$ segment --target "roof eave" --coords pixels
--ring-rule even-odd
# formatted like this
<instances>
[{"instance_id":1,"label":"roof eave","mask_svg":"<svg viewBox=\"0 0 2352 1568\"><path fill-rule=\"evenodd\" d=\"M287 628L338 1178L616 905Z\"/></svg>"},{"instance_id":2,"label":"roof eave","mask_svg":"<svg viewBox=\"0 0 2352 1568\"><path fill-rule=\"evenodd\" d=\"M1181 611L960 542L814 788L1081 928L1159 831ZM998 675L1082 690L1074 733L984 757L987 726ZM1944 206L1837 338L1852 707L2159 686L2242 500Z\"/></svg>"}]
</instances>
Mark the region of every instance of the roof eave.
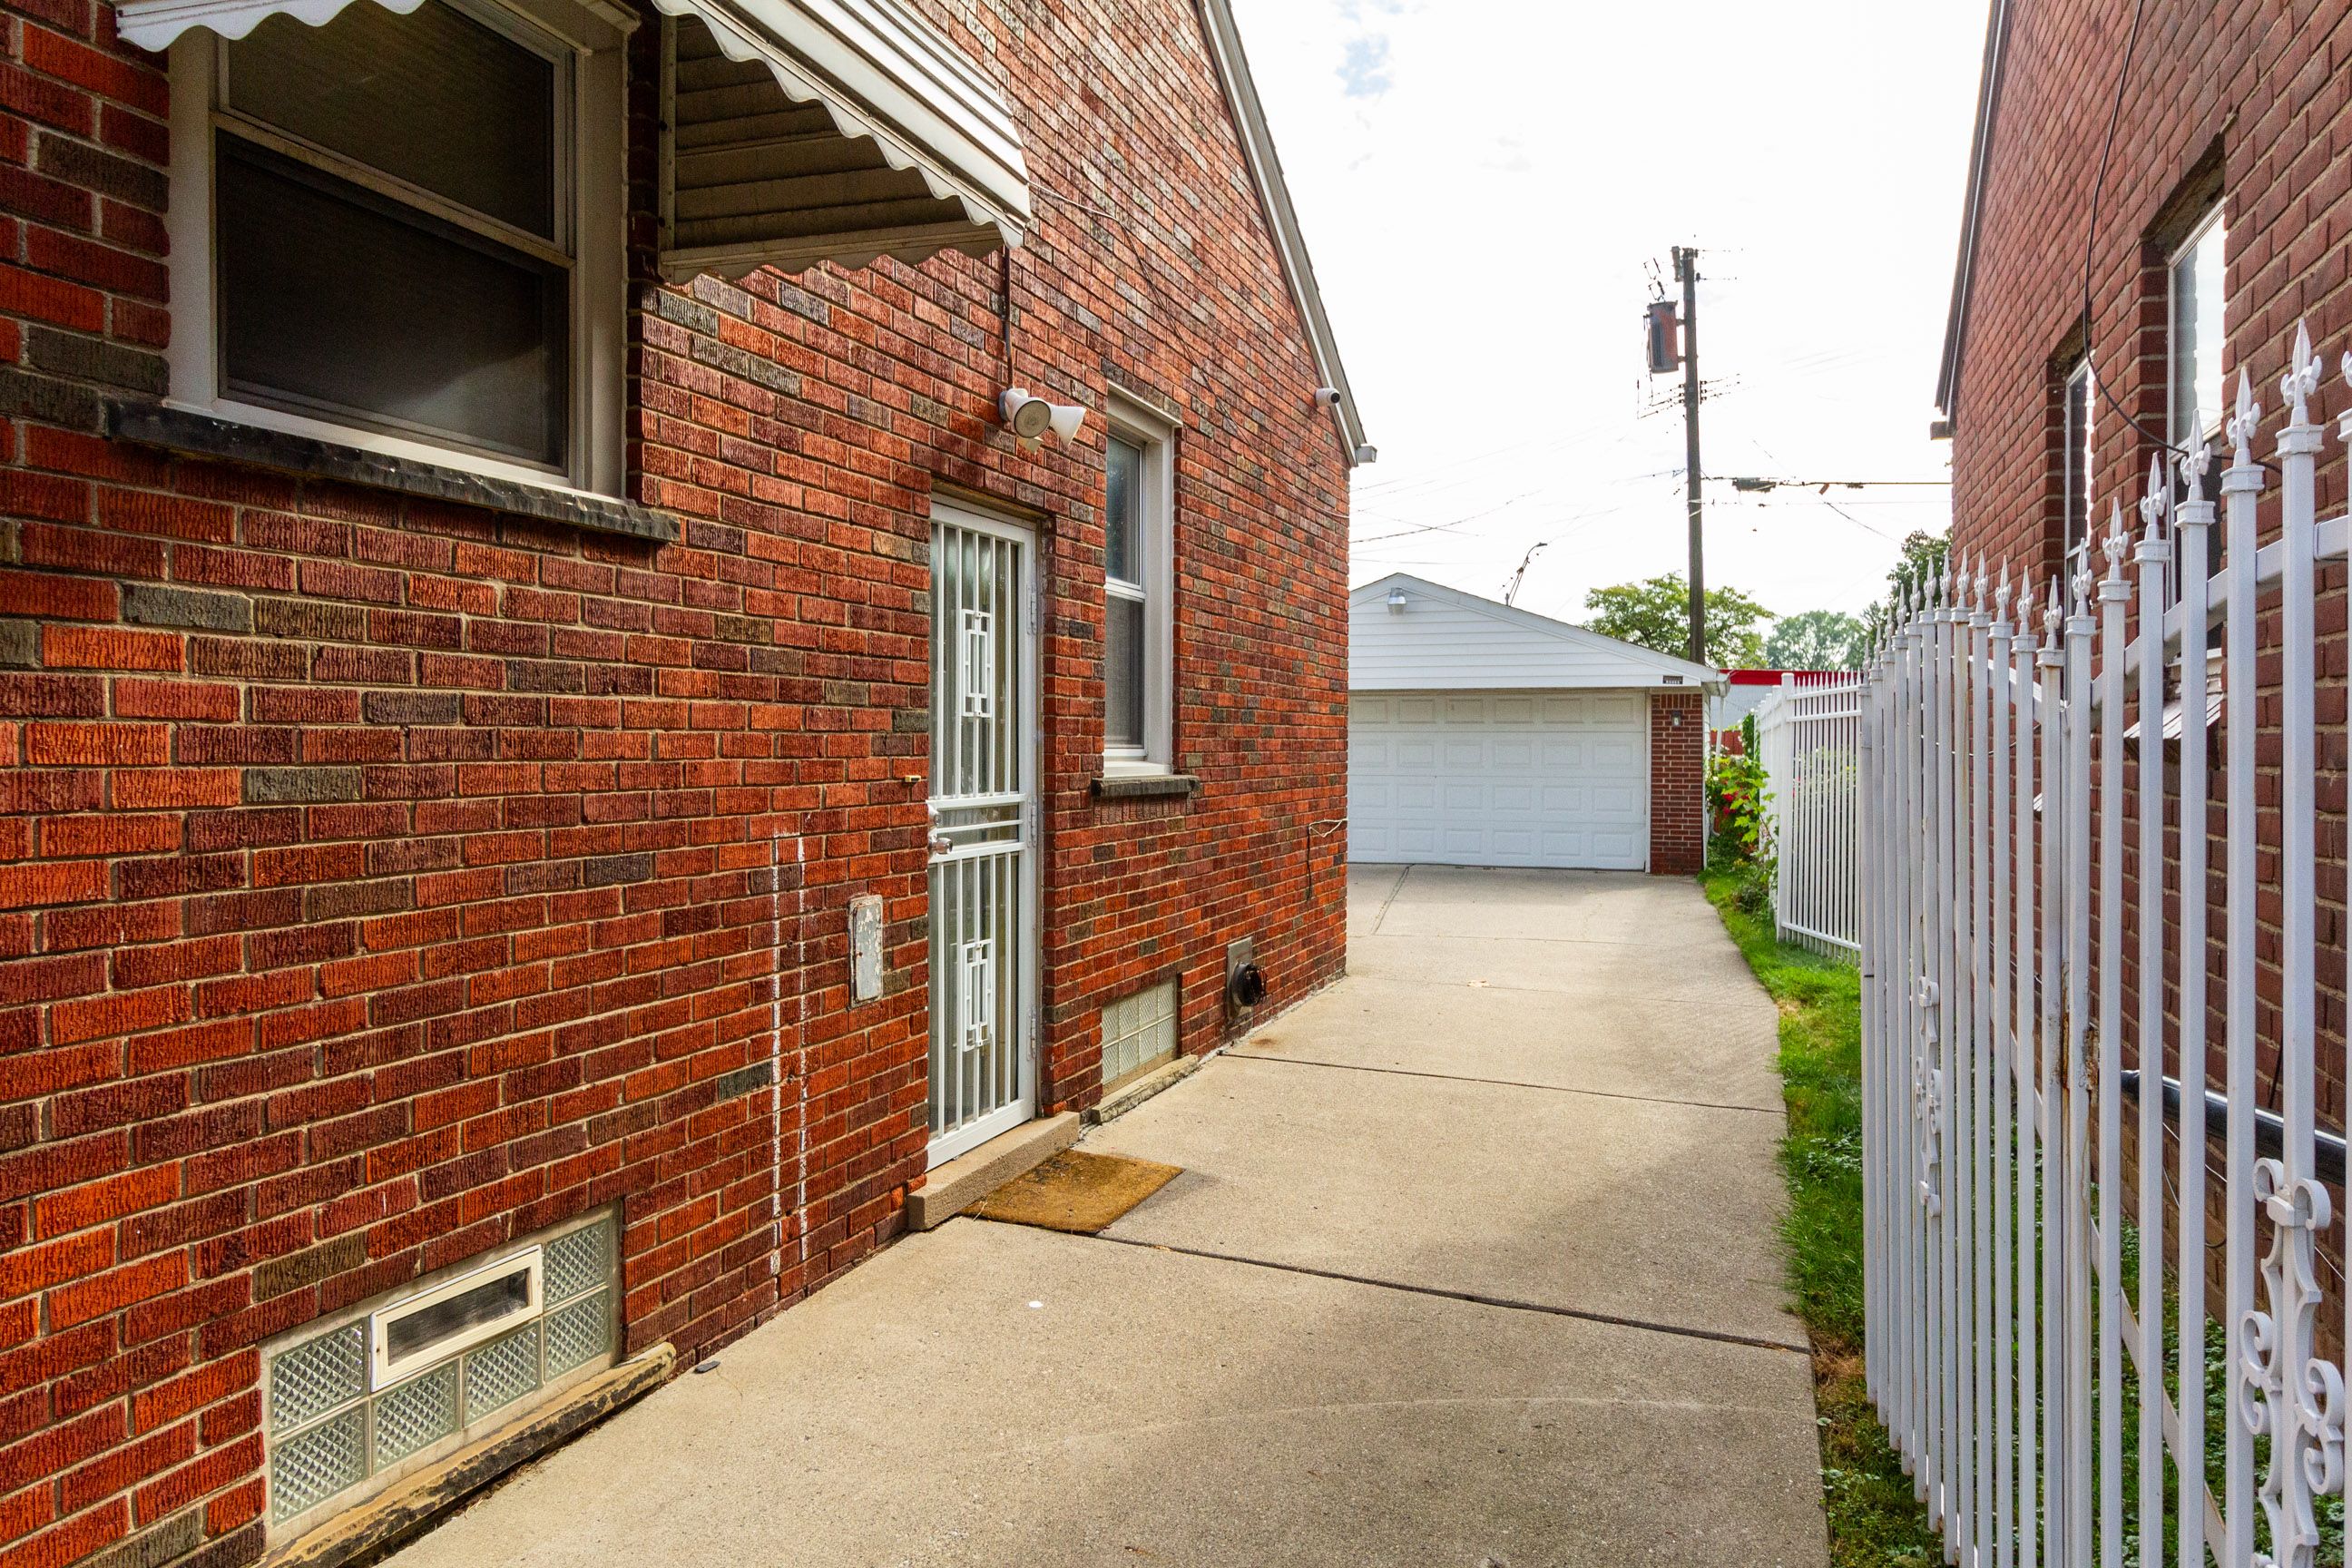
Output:
<instances>
[{"instance_id":1,"label":"roof eave","mask_svg":"<svg viewBox=\"0 0 2352 1568\"><path fill-rule=\"evenodd\" d=\"M1948 420L1954 418L1962 365L1964 339L1969 318L1987 159L1990 153L1993 121L1998 104L2011 0L1991 0L1964 203L1964 213L1936 395L1936 405Z\"/></svg>"},{"instance_id":2,"label":"roof eave","mask_svg":"<svg viewBox=\"0 0 2352 1568\"><path fill-rule=\"evenodd\" d=\"M1261 203L1280 266L1301 316L1320 384L1336 390L1339 398L1330 411L1348 466L1371 460L1371 452L1323 303L1311 262L1228 0L1199 0L1208 49L1234 112L1237 134Z\"/></svg>"}]
</instances>

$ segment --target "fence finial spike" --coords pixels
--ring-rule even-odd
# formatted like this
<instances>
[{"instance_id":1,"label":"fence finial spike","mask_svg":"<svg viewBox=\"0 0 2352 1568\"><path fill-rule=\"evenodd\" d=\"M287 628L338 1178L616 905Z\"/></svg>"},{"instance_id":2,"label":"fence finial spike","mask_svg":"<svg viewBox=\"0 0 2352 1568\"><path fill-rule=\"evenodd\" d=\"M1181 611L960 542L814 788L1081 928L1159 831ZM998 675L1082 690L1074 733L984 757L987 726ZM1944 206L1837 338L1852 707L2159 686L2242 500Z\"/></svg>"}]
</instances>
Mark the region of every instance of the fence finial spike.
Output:
<instances>
[{"instance_id":1,"label":"fence finial spike","mask_svg":"<svg viewBox=\"0 0 2352 1568\"><path fill-rule=\"evenodd\" d=\"M2291 424L2301 425L2309 424L2308 398L2316 393L2321 378L2321 368L2312 348L2306 321L2299 319L2290 369L2280 383L2282 399L2290 405Z\"/></svg>"},{"instance_id":2,"label":"fence finial spike","mask_svg":"<svg viewBox=\"0 0 2352 1568\"><path fill-rule=\"evenodd\" d=\"M2101 547L2108 561L2108 578L2120 582L2123 578L2123 563L2129 548L2129 536L2121 502L2118 498L2111 504L2111 521L2109 532ZM2160 484L2160 468L2152 467L2152 474Z\"/></svg>"},{"instance_id":3,"label":"fence finial spike","mask_svg":"<svg viewBox=\"0 0 2352 1568\"><path fill-rule=\"evenodd\" d=\"M2004 557L1994 595L1997 619L2006 622L2009 616L2012 595L2010 578L2010 564Z\"/></svg>"},{"instance_id":4,"label":"fence finial spike","mask_svg":"<svg viewBox=\"0 0 2352 1568\"><path fill-rule=\"evenodd\" d=\"M2152 542L2160 538L2162 523L2168 509L2172 492L2165 476L2164 452L2152 453L2146 490L2138 504L2138 510L2144 525L2146 538Z\"/></svg>"},{"instance_id":5,"label":"fence finial spike","mask_svg":"<svg viewBox=\"0 0 2352 1568\"><path fill-rule=\"evenodd\" d=\"M1977 569L1974 579L1975 603L1980 611L1986 608L1990 603L1990 579L1983 555L1980 552L1977 558Z\"/></svg>"},{"instance_id":6,"label":"fence finial spike","mask_svg":"<svg viewBox=\"0 0 2352 1568\"><path fill-rule=\"evenodd\" d=\"M2234 412L2227 424L2227 437L2232 445L2235 465L2242 467L2252 466L2252 443L2258 429L2262 413L2261 406L2253 398L2250 374L2242 366Z\"/></svg>"},{"instance_id":7,"label":"fence finial spike","mask_svg":"<svg viewBox=\"0 0 2352 1568\"><path fill-rule=\"evenodd\" d=\"M2043 616L2044 630L2054 647L2061 632L2063 619L2061 592L2061 578L2054 574L2050 580L2048 605Z\"/></svg>"},{"instance_id":8,"label":"fence finial spike","mask_svg":"<svg viewBox=\"0 0 2352 1568\"><path fill-rule=\"evenodd\" d=\"M2188 501L2202 500L2204 494L2203 481L2214 457L2213 449L2202 437L2192 437L2187 446L2175 454L2175 467ZM2203 430L2202 418L2192 399L2188 405L2186 428L2191 431Z\"/></svg>"}]
</instances>

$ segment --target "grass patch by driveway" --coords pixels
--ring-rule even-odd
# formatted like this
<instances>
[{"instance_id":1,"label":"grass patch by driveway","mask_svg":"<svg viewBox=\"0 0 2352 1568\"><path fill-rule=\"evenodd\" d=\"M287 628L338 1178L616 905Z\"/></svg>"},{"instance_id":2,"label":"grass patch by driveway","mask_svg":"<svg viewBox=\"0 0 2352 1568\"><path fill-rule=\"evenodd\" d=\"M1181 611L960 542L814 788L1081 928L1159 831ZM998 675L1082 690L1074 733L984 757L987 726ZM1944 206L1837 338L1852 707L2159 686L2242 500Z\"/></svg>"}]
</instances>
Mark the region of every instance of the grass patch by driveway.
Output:
<instances>
[{"instance_id":1,"label":"grass patch by driveway","mask_svg":"<svg viewBox=\"0 0 2352 1568\"><path fill-rule=\"evenodd\" d=\"M1833 1568L1941 1563L1941 1547L1865 1394L1864 1373L1863 1217L1859 977L1854 966L1774 939L1769 917L1746 913L1736 906L1737 873L1717 873L1701 879L1732 938L1780 1011L1780 1064L1788 1114L1788 1132L1780 1154L1790 1197L1785 1226L1790 1296L1813 1341L1823 1489Z\"/></svg>"}]
</instances>

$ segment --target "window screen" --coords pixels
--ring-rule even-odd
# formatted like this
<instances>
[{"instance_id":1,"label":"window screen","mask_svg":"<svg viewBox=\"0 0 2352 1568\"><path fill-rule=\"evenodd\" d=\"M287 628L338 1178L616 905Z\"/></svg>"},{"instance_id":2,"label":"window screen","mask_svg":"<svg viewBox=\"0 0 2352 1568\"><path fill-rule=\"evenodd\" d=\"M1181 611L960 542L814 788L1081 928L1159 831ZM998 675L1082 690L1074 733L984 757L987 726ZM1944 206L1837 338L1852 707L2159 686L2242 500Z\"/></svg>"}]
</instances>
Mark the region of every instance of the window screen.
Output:
<instances>
[{"instance_id":1,"label":"window screen","mask_svg":"<svg viewBox=\"0 0 2352 1568\"><path fill-rule=\"evenodd\" d=\"M275 18L226 48L215 182L221 391L247 401L560 469L568 439L570 278L560 144L569 74L563 62L436 0L406 16L356 5L319 28Z\"/></svg>"},{"instance_id":2,"label":"window screen","mask_svg":"<svg viewBox=\"0 0 2352 1568\"><path fill-rule=\"evenodd\" d=\"M568 279L564 272L305 164L268 153L224 131L215 166L220 333L224 391L264 404L458 443L546 466L563 458Z\"/></svg>"},{"instance_id":3,"label":"window screen","mask_svg":"<svg viewBox=\"0 0 2352 1568\"><path fill-rule=\"evenodd\" d=\"M225 89L229 110L542 238L555 239L556 62L443 4L428 3L404 17L375 5L350 6L320 28L272 20L228 47Z\"/></svg>"}]
</instances>

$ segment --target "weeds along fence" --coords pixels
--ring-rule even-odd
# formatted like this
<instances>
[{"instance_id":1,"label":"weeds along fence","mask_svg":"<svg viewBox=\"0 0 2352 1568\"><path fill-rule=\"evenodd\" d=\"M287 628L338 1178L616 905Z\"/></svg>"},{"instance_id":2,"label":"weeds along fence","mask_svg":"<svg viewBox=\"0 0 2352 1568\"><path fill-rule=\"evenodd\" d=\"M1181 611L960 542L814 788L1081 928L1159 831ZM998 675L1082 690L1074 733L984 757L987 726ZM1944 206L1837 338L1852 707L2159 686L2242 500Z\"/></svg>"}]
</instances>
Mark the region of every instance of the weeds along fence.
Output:
<instances>
[{"instance_id":1,"label":"weeds along fence","mask_svg":"<svg viewBox=\"0 0 2352 1568\"><path fill-rule=\"evenodd\" d=\"M1773 909L1777 934L1825 952L1855 954L1861 942L1857 843L1861 805L1858 787L1864 681L1860 675L1790 676L1754 710L1759 758L1768 777L1763 853L1774 862Z\"/></svg>"},{"instance_id":2,"label":"weeds along fence","mask_svg":"<svg viewBox=\"0 0 2352 1568\"><path fill-rule=\"evenodd\" d=\"M2044 595L1960 567L1911 605L1867 673L1861 718L1867 1377L1877 1407L1958 1563L2250 1568L2342 1561L2346 1329L2341 1138L2315 1121L2340 1108L2346 1065L2337 1011L2322 1058L2321 1004L2349 980L2334 903L2324 947L2314 866L2318 858L2315 567L2347 553L2346 519L2315 519L2315 472L2327 436L2313 411L2322 373L2299 329L2272 449L2279 538L2258 550L2257 513L2272 492L2260 408L2242 374L2215 500L2203 458L2153 470L2130 532L2120 505L2095 561ZM2188 805L2168 837L2166 801Z\"/></svg>"}]
</instances>

